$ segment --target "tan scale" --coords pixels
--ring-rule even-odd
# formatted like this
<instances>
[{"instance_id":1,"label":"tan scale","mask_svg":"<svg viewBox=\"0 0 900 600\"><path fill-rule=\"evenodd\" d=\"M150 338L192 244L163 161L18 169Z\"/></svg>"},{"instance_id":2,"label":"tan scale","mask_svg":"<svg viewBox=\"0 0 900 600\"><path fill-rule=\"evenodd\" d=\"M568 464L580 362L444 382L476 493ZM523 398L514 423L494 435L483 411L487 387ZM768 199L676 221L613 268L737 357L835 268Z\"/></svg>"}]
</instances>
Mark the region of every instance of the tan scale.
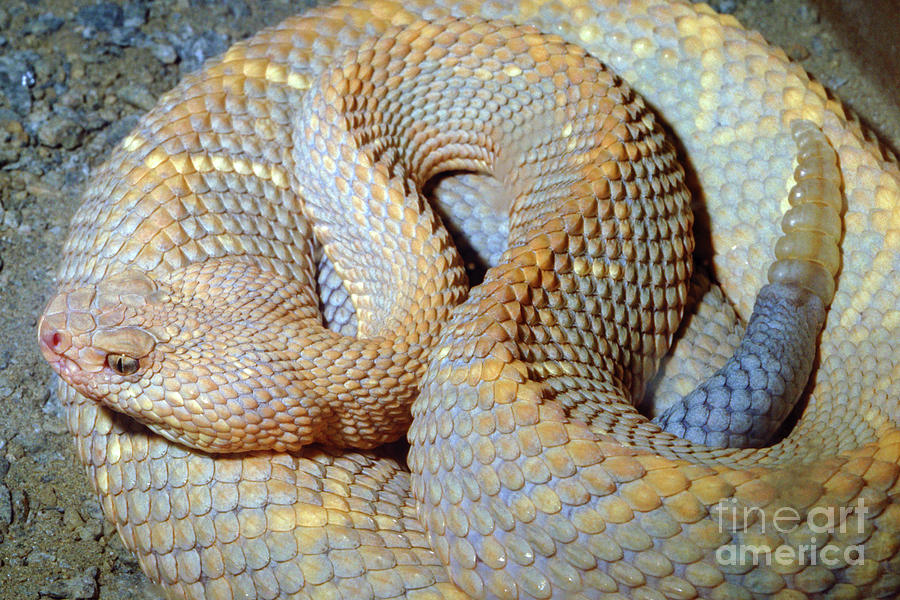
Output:
<instances>
[{"instance_id":1,"label":"tan scale","mask_svg":"<svg viewBox=\"0 0 900 600\"><path fill-rule=\"evenodd\" d=\"M588 426L563 404L543 401L548 388L528 378L551 378L560 390L590 367L560 360L541 344L531 345L540 362L516 361L506 344L520 328L489 328L490 350L476 369L448 368L446 358L485 350L477 344L448 345L430 364L411 437L414 480L389 456L312 447L292 454L267 453L219 457L178 446L63 386L71 432L108 515L151 579L162 584L170 597L412 597L628 597L632 598L891 597L899 590L900 373L896 344L900 327L900 172L824 92L781 52L702 5L637 0L624 5L595 2L373 2L312 12L260 33L169 92L98 172L73 223L60 274L61 289L77 288L133 266L158 279L211 258L244 257L314 290L316 272L311 229L292 185L289 124L306 88L346 45L420 17L473 14L531 24L585 48L632 84L663 117L691 161L697 188L692 190L709 218L709 231L695 232L711 246L714 275L744 320L775 248L790 189L799 206L830 206L844 217L839 276L819 348L819 360L797 423L783 441L765 449L724 451L692 447L652 429L627 403L613 403ZM716 548L735 543L808 543L810 536L803 528L779 538L755 521L719 528L714 508L730 500L770 517L780 508L848 507L862 499L870 510L860 531L833 532L824 543L864 546L866 564L837 566L792 564L750 569L723 568L715 559ZM489 282L462 311L516 321L552 317L557 324L533 330L534 339L555 339L580 318L534 306L565 304L569 277L539 277L549 248L562 250L564 273L629 278L629 267L587 265L566 239L528 248L535 265L509 270L513 294L492 299ZM796 174L790 127L799 119L811 120L835 150L840 176ZM815 209L800 208L798 223L834 238L835 226ZM810 156L827 158L826 146L812 140ZM606 244L604 252L641 252L631 246ZM789 258L808 249L808 237L787 250ZM816 255L825 272L836 262Z\"/></svg>"}]
</instances>

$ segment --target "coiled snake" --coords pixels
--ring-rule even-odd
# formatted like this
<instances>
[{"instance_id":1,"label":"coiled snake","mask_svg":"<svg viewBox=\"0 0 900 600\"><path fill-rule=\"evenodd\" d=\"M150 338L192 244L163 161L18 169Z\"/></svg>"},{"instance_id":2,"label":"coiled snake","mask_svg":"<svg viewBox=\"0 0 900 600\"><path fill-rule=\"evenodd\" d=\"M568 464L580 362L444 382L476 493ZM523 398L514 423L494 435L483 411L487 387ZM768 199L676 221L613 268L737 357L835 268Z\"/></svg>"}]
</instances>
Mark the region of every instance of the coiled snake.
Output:
<instances>
[{"instance_id":1,"label":"coiled snake","mask_svg":"<svg viewBox=\"0 0 900 600\"><path fill-rule=\"evenodd\" d=\"M311 11L245 41L165 95L95 175L65 248L59 294L46 309L39 331L44 353L68 383L61 388L81 458L124 542L171 597L535 597L722 598L893 597L900 588L900 382L896 348L900 301L894 278L900 270L900 173L802 70L732 21L705 8L665 2L460 3L373 2ZM749 317L789 195L792 203L772 277L746 336L757 345L692 394L656 417L682 438L662 431L632 407L674 335L685 300L693 246L688 195L673 151L642 101L599 61L631 81L670 128L691 163L688 173L715 274L740 315ZM509 249L486 243L496 264L466 297L464 269L439 216L417 191L445 171L434 194L452 210L483 212L489 242L508 228ZM782 440L763 448L713 448L764 443L740 410L779 426L789 409L776 398L801 389L813 368L797 421ZM404 435L412 402L410 474L380 450L355 451ZM801 318L769 326L780 302L792 304ZM756 395L759 376L780 390L771 398ZM800 166L793 177L792 125L800 147ZM703 344L703 318L684 335ZM332 330L320 325L318 284ZM825 317L815 365L811 346ZM319 243L330 261L316 267ZM777 291L799 282L810 291ZM458 172L490 172L494 180Z\"/></svg>"}]
</instances>

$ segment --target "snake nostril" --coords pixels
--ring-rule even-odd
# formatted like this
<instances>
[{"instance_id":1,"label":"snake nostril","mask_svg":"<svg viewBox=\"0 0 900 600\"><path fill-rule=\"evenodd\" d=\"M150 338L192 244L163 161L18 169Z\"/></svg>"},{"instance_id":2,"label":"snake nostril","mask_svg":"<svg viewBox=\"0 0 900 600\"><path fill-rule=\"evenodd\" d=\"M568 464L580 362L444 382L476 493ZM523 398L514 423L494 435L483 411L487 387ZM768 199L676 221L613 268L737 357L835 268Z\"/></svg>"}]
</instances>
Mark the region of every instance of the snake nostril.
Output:
<instances>
[{"instance_id":1,"label":"snake nostril","mask_svg":"<svg viewBox=\"0 0 900 600\"><path fill-rule=\"evenodd\" d=\"M48 326L45 321L42 325L40 333L40 339L44 347L54 353L60 354L66 350L68 346L68 336L63 332L55 327Z\"/></svg>"}]
</instances>

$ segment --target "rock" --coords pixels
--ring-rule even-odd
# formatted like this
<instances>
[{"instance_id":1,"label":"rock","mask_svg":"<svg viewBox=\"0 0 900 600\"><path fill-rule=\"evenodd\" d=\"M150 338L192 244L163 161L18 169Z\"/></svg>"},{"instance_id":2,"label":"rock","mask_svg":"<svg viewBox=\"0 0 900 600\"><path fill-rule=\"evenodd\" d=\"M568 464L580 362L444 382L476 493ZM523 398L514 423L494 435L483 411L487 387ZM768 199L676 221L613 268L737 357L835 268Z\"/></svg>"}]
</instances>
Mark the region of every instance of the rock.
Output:
<instances>
[{"instance_id":1,"label":"rock","mask_svg":"<svg viewBox=\"0 0 900 600\"><path fill-rule=\"evenodd\" d=\"M56 556L47 552L38 550L30 551L25 558L25 564L32 566L46 566L51 565L57 561Z\"/></svg>"},{"instance_id":2,"label":"rock","mask_svg":"<svg viewBox=\"0 0 900 600\"><path fill-rule=\"evenodd\" d=\"M7 564L17 567L23 566L25 557L30 550L24 541L11 538L4 548L6 563Z\"/></svg>"},{"instance_id":3,"label":"rock","mask_svg":"<svg viewBox=\"0 0 900 600\"><path fill-rule=\"evenodd\" d=\"M30 504L28 496L25 491L17 488L15 488L10 491L11 497L11 511L13 520L25 521L27 519L30 508Z\"/></svg>"},{"instance_id":4,"label":"rock","mask_svg":"<svg viewBox=\"0 0 900 600\"><path fill-rule=\"evenodd\" d=\"M135 28L139 27L147 22L147 16L149 9L148 5L146 1L129 1L124 4L123 9L123 26L128 27Z\"/></svg>"},{"instance_id":5,"label":"rock","mask_svg":"<svg viewBox=\"0 0 900 600\"><path fill-rule=\"evenodd\" d=\"M232 16L239 18L249 16L251 12L249 5L243 0L226 0L225 4Z\"/></svg>"},{"instance_id":6,"label":"rock","mask_svg":"<svg viewBox=\"0 0 900 600\"><path fill-rule=\"evenodd\" d=\"M225 52L229 46L231 41L227 35L213 31L205 31L196 36L188 27L188 31L182 37L181 43L175 47L181 60L181 69L182 73L197 71L207 59Z\"/></svg>"},{"instance_id":7,"label":"rock","mask_svg":"<svg viewBox=\"0 0 900 600\"><path fill-rule=\"evenodd\" d=\"M104 580L104 591L110 592L110 598L124 598L128 600L157 600L164 594L159 587L149 582L145 576L141 573L140 568L136 561L121 560L117 562L116 569L109 574L108 579Z\"/></svg>"},{"instance_id":8,"label":"rock","mask_svg":"<svg viewBox=\"0 0 900 600\"><path fill-rule=\"evenodd\" d=\"M18 160L22 150L27 144L29 137L15 112L5 109L0 109L0 166L14 162Z\"/></svg>"},{"instance_id":9,"label":"rock","mask_svg":"<svg viewBox=\"0 0 900 600\"><path fill-rule=\"evenodd\" d=\"M7 144L16 148L21 148L27 145L29 139L24 127L14 112L8 110L0 109L0 135L4 144Z\"/></svg>"},{"instance_id":10,"label":"rock","mask_svg":"<svg viewBox=\"0 0 900 600\"><path fill-rule=\"evenodd\" d=\"M734 13L737 7L737 0L709 0L708 4L718 12L724 14L730 14Z\"/></svg>"},{"instance_id":11,"label":"rock","mask_svg":"<svg viewBox=\"0 0 900 600\"><path fill-rule=\"evenodd\" d=\"M18 160L21 154L19 149L11 147L3 138L2 134L0 134L0 167L1 167L14 162Z\"/></svg>"},{"instance_id":12,"label":"rock","mask_svg":"<svg viewBox=\"0 0 900 600\"><path fill-rule=\"evenodd\" d=\"M801 4L797 6L796 12L798 20L802 23L816 23L819 19L819 15L814 5Z\"/></svg>"},{"instance_id":13,"label":"rock","mask_svg":"<svg viewBox=\"0 0 900 600\"><path fill-rule=\"evenodd\" d=\"M3 220L0 224L0 227L4 227L10 229L17 229L21 224L21 219L15 210L7 209L2 214ZM7 397L2 388L0 388L0 397Z\"/></svg>"},{"instance_id":14,"label":"rock","mask_svg":"<svg viewBox=\"0 0 900 600\"><path fill-rule=\"evenodd\" d=\"M106 151L130 133L137 123L140 117L140 114L132 114L124 117L112 116L107 120L110 125L98 131L85 146L85 151L96 154Z\"/></svg>"},{"instance_id":15,"label":"rock","mask_svg":"<svg viewBox=\"0 0 900 600\"><path fill-rule=\"evenodd\" d=\"M790 59L796 62L800 62L809 58L811 54L809 49L801 43L793 43L785 47L785 50Z\"/></svg>"},{"instance_id":16,"label":"rock","mask_svg":"<svg viewBox=\"0 0 900 600\"><path fill-rule=\"evenodd\" d=\"M844 86L850 80L845 77L830 77L825 80L826 87L831 90L838 90Z\"/></svg>"},{"instance_id":17,"label":"rock","mask_svg":"<svg viewBox=\"0 0 900 600\"><path fill-rule=\"evenodd\" d=\"M58 387L55 380L49 386L49 388L46 393L47 400L43 405L41 409L42 413L60 421L64 421L66 417L66 413L59 398L58 391Z\"/></svg>"},{"instance_id":18,"label":"rock","mask_svg":"<svg viewBox=\"0 0 900 600\"><path fill-rule=\"evenodd\" d=\"M41 427L45 432L57 435L60 435L68 432L68 428L64 420L56 418L46 418L41 422Z\"/></svg>"},{"instance_id":19,"label":"rock","mask_svg":"<svg viewBox=\"0 0 900 600\"><path fill-rule=\"evenodd\" d=\"M137 46L145 37L142 33L135 28L129 27L117 27L109 31L109 40L111 43L122 47Z\"/></svg>"},{"instance_id":20,"label":"rock","mask_svg":"<svg viewBox=\"0 0 900 600\"><path fill-rule=\"evenodd\" d=\"M198 6L224 6L233 17L245 17L250 15L251 11L249 6L245 0L191 0L191 5Z\"/></svg>"},{"instance_id":21,"label":"rock","mask_svg":"<svg viewBox=\"0 0 900 600\"><path fill-rule=\"evenodd\" d=\"M5 373L0 373L0 400L12 400L15 390L12 384ZM7 210L3 213L8 214L13 211Z\"/></svg>"},{"instance_id":22,"label":"rock","mask_svg":"<svg viewBox=\"0 0 900 600\"><path fill-rule=\"evenodd\" d=\"M40 452L46 445L46 437L43 433L32 426L22 427L13 435L11 441L22 448L23 454L34 454ZM46 486L41 486L39 491L43 494L46 493Z\"/></svg>"},{"instance_id":23,"label":"rock","mask_svg":"<svg viewBox=\"0 0 900 600\"><path fill-rule=\"evenodd\" d=\"M0 483L0 530L6 530L12 522L13 516L13 510L12 499L10 491L6 485Z\"/></svg>"},{"instance_id":24,"label":"rock","mask_svg":"<svg viewBox=\"0 0 900 600\"><path fill-rule=\"evenodd\" d=\"M816 35L809 39L809 41L812 51L812 53L818 56L823 56L828 52L826 44L821 36Z\"/></svg>"},{"instance_id":25,"label":"rock","mask_svg":"<svg viewBox=\"0 0 900 600\"><path fill-rule=\"evenodd\" d=\"M73 530L84 526L84 521L78 512L74 507L66 507L63 512L63 523L68 529Z\"/></svg>"},{"instance_id":26,"label":"rock","mask_svg":"<svg viewBox=\"0 0 900 600\"><path fill-rule=\"evenodd\" d=\"M154 57L164 64L172 64L179 58L175 48L171 45L166 43L150 42L149 48Z\"/></svg>"},{"instance_id":27,"label":"rock","mask_svg":"<svg viewBox=\"0 0 900 600\"><path fill-rule=\"evenodd\" d=\"M27 35L46 35L54 32L60 29L65 22L62 18L56 16L52 13L47 12L42 14L28 22L23 28L23 33Z\"/></svg>"},{"instance_id":28,"label":"rock","mask_svg":"<svg viewBox=\"0 0 900 600\"><path fill-rule=\"evenodd\" d=\"M116 91L116 96L120 99L144 110L150 110L156 103L156 97L145 87L134 83L123 86Z\"/></svg>"},{"instance_id":29,"label":"rock","mask_svg":"<svg viewBox=\"0 0 900 600\"><path fill-rule=\"evenodd\" d=\"M96 522L102 524L105 520L105 516L98 498L91 496L83 499L80 506L79 513L86 522Z\"/></svg>"},{"instance_id":30,"label":"rock","mask_svg":"<svg viewBox=\"0 0 900 600\"><path fill-rule=\"evenodd\" d=\"M43 482L47 485L42 485L36 492L33 497L40 508L53 508L57 506L58 502L58 496L54 487L46 482Z\"/></svg>"},{"instance_id":31,"label":"rock","mask_svg":"<svg viewBox=\"0 0 900 600\"><path fill-rule=\"evenodd\" d=\"M100 2L100 3L84 6L79 9L76 15L76 21L85 27L98 31L109 31L124 24L124 12L122 7L111 2Z\"/></svg>"},{"instance_id":32,"label":"rock","mask_svg":"<svg viewBox=\"0 0 900 600\"><path fill-rule=\"evenodd\" d=\"M96 597L98 590L97 578L99 574L99 567L89 567L80 575L51 583L46 589L41 590L41 593L53 598L61 599L64 598L74 600L86 600Z\"/></svg>"},{"instance_id":33,"label":"rock","mask_svg":"<svg viewBox=\"0 0 900 600\"><path fill-rule=\"evenodd\" d=\"M76 148L81 142L84 136L85 132L84 128L78 123L71 119L57 114L53 114L42 124L38 127L37 134L38 141L43 145L52 148L56 148L61 147L68 150Z\"/></svg>"},{"instance_id":34,"label":"rock","mask_svg":"<svg viewBox=\"0 0 900 600\"><path fill-rule=\"evenodd\" d=\"M78 527L76 527L74 531L77 538L84 541L91 540L97 540L103 535L103 527L104 521L93 520Z\"/></svg>"},{"instance_id":35,"label":"rock","mask_svg":"<svg viewBox=\"0 0 900 600\"><path fill-rule=\"evenodd\" d=\"M0 55L0 94L5 95L8 100L10 108L20 115L24 116L30 111L32 103L32 96L31 89L34 85L36 80L32 64L40 60L39 56L33 51L14 51Z\"/></svg>"}]
</instances>

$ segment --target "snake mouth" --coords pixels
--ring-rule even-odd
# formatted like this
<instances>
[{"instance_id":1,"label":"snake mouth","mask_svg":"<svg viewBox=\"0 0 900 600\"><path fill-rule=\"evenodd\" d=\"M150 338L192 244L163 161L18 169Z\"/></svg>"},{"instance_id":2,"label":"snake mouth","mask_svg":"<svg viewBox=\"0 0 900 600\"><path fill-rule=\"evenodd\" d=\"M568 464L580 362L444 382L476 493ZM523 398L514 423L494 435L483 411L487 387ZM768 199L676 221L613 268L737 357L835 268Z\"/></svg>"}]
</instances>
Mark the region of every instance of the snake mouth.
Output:
<instances>
[{"instance_id":1,"label":"snake mouth","mask_svg":"<svg viewBox=\"0 0 900 600\"><path fill-rule=\"evenodd\" d=\"M74 382L80 370L76 362L68 357L56 352L41 339L40 344L41 352L44 358L54 371L61 377L68 382Z\"/></svg>"}]
</instances>

